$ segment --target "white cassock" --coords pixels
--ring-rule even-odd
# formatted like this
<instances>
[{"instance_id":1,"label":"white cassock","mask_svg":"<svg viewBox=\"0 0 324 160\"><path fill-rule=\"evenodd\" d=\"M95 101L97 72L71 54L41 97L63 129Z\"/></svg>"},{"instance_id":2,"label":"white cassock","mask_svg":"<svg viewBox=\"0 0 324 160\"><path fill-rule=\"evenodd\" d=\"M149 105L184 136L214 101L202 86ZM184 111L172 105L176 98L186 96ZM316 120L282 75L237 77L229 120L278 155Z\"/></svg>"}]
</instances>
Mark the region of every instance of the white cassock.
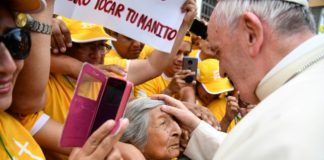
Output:
<instances>
[{"instance_id":1,"label":"white cassock","mask_svg":"<svg viewBox=\"0 0 324 160\"><path fill-rule=\"evenodd\" d=\"M324 160L324 35L318 35L308 40L295 49L275 66L263 79L260 83L256 92L258 97L261 101L227 136L215 130L210 126L202 121L194 131L184 154L194 160L296 160Z\"/></svg>"}]
</instances>

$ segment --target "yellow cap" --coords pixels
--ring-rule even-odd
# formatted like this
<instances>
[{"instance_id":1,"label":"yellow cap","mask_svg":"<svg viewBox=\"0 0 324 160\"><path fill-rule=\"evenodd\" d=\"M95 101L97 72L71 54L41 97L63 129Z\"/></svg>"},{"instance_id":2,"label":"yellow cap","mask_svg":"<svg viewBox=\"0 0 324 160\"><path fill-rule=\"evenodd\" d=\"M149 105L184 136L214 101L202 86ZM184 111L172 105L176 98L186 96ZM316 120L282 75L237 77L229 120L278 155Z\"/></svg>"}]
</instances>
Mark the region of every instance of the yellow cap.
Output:
<instances>
[{"instance_id":1,"label":"yellow cap","mask_svg":"<svg viewBox=\"0 0 324 160\"><path fill-rule=\"evenodd\" d=\"M219 94L224 92L233 91L234 89L233 87L227 78L221 78L219 72L219 61L214 59L207 59L198 63L198 76L197 81L199 81L207 92L210 94Z\"/></svg>"},{"instance_id":2,"label":"yellow cap","mask_svg":"<svg viewBox=\"0 0 324 160\"><path fill-rule=\"evenodd\" d=\"M103 26L94 24L85 23L81 21L67 18L62 16L59 16L58 18L63 20L66 25L70 31L71 35L72 41L78 43L85 43L103 40L115 40L105 32Z\"/></svg>"},{"instance_id":3,"label":"yellow cap","mask_svg":"<svg viewBox=\"0 0 324 160\"><path fill-rule=\"evenodd\" d=\"M183 41L189 42L191 45L192 41L191 36L190 35L186 35L186 37L185 35Z\"/></svg>"},{"instance_id":4,"label":"yellow cap","mask_svg":"<svg viewBox=\"0 0 324 160\"><path fill-rule=\"evenodd\" d=\"M34 12L38 12L42 10L46 7L46 1L44 0L11 0L9 1L8 1L11 8L15 11L27 13L27 12L29 13Z\"/></svg>"}]
</instances>

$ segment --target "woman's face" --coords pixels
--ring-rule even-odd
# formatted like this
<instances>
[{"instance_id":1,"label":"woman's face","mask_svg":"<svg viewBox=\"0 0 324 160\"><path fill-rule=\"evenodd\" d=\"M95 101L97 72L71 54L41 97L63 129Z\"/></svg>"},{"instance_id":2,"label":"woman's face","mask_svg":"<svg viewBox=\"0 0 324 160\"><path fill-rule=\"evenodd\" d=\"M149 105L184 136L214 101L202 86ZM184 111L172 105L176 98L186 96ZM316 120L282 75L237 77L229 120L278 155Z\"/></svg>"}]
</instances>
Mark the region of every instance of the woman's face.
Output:
<instances>
[{"instance_id":1,"label":"woman's face","mask_svg":"<svg viewBox=\"0 0 324 160\"><path fill-rule=\"evenodd\" d=\"M13 59L9 51L3 42L0 42L0 110L6 110L10 105L12 101L12 94L15 82L19 73L23 66L23 60L17 60ZM0 8L0 35L3 35L10 28L15 27L13 19L10 13L5 9L1 7Z\"/></svg>"},{"instance_id":2,"label":"woman's face","mask_svg":"<svg viewBox=\"0 0 324 160\"><path fill-rule=\"evenodd\" d=\"M164 112L161 111L161 107L157 107L149 112L149 126L147 131L148 133L148 138L147 143L144 147L144 154L147 159L162 160L169 160L173 158L178 157L180 152L180 140L181 130L179 126L175 120L169 115Z\"/></svg>"}]
</instances>

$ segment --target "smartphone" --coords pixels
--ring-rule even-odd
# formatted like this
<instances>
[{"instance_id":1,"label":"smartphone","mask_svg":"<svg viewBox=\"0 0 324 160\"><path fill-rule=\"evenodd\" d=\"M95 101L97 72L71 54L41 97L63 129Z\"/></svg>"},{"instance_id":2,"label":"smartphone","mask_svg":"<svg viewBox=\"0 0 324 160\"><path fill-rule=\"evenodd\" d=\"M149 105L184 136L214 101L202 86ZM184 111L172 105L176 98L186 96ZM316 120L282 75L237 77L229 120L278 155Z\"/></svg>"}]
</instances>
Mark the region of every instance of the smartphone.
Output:
<instances>
[{"instance_id":1,"label":"smartphone","mask_svg":"<svg viewBox=\"0 0 324 160\"><path fill-rule=\"evenodd\" d=\"M132 85L130 82L120 79L112 77L108 78L106 86L101 99L100 102L99 107L97 111L96 117L93 123L93 125L91 133L92 133L96 130L105 122L110 119L115 119L116 123L111 133L115 135L115 133L119 127L119 121L123 116L124 111L131 92L132 90Z\"/></svg>"},{"instance_id":2,"label":"smartphone","mask_svg":"<svg viewBox=\"0 0 324 160\"><path fill-rule=\"evenodd\" d=\"M185 70L190 70L196 73L194 74L196 75L188 76L184 79L186 83L192 83L192 81L196 80L197 70L198 59L194 57L192 57L184 56L183 59L183 65L182 69Z\"/></svg>"},{"instance_id":3,"label":"smartphone","mask_svg":"<svg viewBox=\"0 0 324 160\"><path fill-rule=\"evenodd\" d=\"M203 39L207 39L207 25L205 25L205 23L197 19L194 19L193 24L192 22L192 26L191 26L189 31L197 35L198 36L199 36Z\"/></svg>"},{"instance_id":4,"label":"smartphone","mask_svg":"<svg viewBox=\"0 0 324 160\"><path fill-rule=\"evenodd\" d=\"M116 124L112 130L111 134L115 134L115 133L119 127L119 120L123 115L125 108L127 102L132 88L132 83L125 80L114 78L108 78L100 71L95 68L90 64L85 63L83 66L77 81L76 87L73 95L68 114L64 127L60 143L62 147L80 147L84 145L89 136L107 120L110 119L116 119Z\"/></svg>"}]
</instances>

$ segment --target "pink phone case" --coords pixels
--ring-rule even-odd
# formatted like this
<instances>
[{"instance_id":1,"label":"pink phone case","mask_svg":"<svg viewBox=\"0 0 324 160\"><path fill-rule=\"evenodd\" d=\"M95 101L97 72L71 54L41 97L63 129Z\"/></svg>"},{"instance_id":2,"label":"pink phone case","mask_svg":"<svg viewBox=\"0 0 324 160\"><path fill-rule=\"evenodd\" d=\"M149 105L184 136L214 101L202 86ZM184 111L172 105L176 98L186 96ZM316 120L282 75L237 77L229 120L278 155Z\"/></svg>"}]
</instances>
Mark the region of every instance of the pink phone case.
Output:
<instances>
[{"instance_id":1,"label":"pink phone case","mask_svg":"<svg viewBox=\"0 0 324 160\"><path fill-rule=\"evenodd\" d=\"M131 82L128 81L122 80L126 82L126 84L123 96L122 97L118 110L118 111L115 118L116 123L114 127L111 132L111 134L115 134L119 131L120 127L120 119L123 117L128 100L132 91L133 85Z\"/></svg>"},{"instance_id":2,"label":"pink phone case","mask_svg":"<svg viewBox=\"0 0 324 160\"><path fill-rule=\"evenodd\" d=\"M85 63L79 76L74 93L70 106L69 111L64 127L60 143L62 147L79 147L83 146L86 141L91 134L93 129L93 125L97 118L98 110L102 100L105 89L109 84L108 79L104 74L89 64ZM110 134L115 134L119 126L119 119L122 118L126 105L132 89L132 83L122 79L112 78L118 81L126 84L122 96L118 109L116 116L115 115L116 124ZM89 87L94 87L97 92L90 92ZM87 89L84 86L88 87ZM88 94L93 93L95 94Z\"/></svg>"}]
</instances>

